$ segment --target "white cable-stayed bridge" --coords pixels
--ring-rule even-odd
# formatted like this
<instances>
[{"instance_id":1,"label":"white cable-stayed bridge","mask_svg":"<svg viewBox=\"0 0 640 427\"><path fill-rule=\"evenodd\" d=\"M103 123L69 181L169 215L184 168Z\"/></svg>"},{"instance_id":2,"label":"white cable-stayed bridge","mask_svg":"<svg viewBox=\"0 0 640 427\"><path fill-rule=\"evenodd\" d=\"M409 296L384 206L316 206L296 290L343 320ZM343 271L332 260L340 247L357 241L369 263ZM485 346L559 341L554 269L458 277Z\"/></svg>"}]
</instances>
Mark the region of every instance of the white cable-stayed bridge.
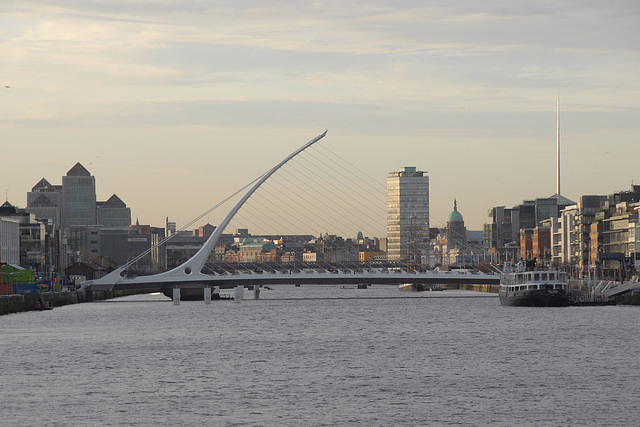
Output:
<instances>
[{"instance_id":1,"label":"white cable-stayed bridge","mask_svg":"<svg viewBox=\"0 0 640 427\"><path fill-rule=\"evenodd\" d=\"M376 255L381 253L372 240L364 237L385 235L386 213L385 186L367 175L361 166L353 165L318 143L326 135L325 131L290 154L269 170L183 227L183 231L227 203L235 202L201 248L191 257L176 267L158 274L130 277L126 273L129 267L150 253L151 249L101 278L83 282L83 288L90 291L107 290L145 289L162 291L168 296L176 287L186 297L202 298L204 288L288 284L302 285L323 284L348 285L397 285L407 283L430 285L473 284L487 285L499 283L499 275L425 271L415 263L389 263L376 259ZM304 242L286 242L279 250L281 254L245 254L244 258L229 259L222 241L230 235L224 230L251 229L254 235L281 236L285 235L320 236L328 248L323 259L304 260L304 253L308 252ZM337 236L352 236L362 232L362 239L343 239ZM166 243L170 236L159 244Z\"/></svg>"}]
</instances>

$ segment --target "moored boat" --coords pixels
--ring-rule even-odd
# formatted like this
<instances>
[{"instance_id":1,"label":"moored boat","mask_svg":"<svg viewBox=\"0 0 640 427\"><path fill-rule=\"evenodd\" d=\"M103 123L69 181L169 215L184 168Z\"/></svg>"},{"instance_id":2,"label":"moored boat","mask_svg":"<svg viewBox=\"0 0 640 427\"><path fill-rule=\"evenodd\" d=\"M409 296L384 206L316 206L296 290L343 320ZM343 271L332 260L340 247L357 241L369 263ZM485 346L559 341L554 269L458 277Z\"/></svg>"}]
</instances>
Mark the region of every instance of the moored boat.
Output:
<instances>
[{"instance_id":1,"label":"moored boat","mask_svg":"<svg viewBox=\"0 0 640 427\"><path fill-rule=\"evenodd\" d=\"M500 303L504 306L556 307L562 307L572 305L572 302L568 294L568 277L566 273L561 271L550 269L544 269L528 268L521 263L512 267L505 267L505 272L502 273L499 294Z\"/></svg>"}]
</instances>

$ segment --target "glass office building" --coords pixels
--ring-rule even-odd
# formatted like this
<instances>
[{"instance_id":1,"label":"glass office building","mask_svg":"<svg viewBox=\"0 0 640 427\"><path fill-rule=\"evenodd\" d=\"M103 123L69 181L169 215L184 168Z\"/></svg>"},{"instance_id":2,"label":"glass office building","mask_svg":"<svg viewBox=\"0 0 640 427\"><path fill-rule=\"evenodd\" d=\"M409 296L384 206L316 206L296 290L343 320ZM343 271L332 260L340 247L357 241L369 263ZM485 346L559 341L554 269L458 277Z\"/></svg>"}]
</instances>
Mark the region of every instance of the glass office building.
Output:
<instances>
[{"instance_id":1,"label":"glass office building","mask_svg":"<svg viewBox=\"0 0 640 427\"><path fill-rule=\"evenodd\" d=\"M424 171L417 171L415 167L405 167L400 171L390 173L387 179L387 252L389 261L400 261L423 265L428 258L429 238L429 178Z\"/></svg>"}]
</instances>

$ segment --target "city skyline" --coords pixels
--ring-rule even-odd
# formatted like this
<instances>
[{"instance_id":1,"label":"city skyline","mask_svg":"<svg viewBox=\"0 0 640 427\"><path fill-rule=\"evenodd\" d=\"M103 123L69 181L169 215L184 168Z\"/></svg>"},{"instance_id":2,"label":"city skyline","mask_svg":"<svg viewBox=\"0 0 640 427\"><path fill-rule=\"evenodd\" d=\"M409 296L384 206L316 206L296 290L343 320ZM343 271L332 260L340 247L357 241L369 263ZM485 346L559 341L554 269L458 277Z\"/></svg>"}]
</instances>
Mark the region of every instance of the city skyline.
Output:
<instances>
[{"instance_id":1,"label":"city skyline","mask_svg":"<svg viewBox=\"0 0 640 427\"><path fill-rule=\"evenodd\" d=\"M513 206L527 199L550 196L555 192L556 92L560 85L563 195L575 201L582 194L606 194L626 189L640 178L636 164L640 153L639 67L640 5L630 1L614 2L492 3L459 2L424 8L413 2L298 5L285 8L249 1L231 5L220 2L205 10L201 2L91 3L9 1L2 4L0 130L5 148L1 170L6 198L15 205L26 207L26 194L39 179L60 177L78 161L98 178L97 196L103 201L116 192L132 209L132 219L160 226L166 217L183 225L275 164L278 160L326 128L330 131L323 144L353 163L362 165L383 184L389 171L412 165L430 173L432 226L443 226L455 197L468 229L481 229L491 206Z\"/></svg>"}]
</instances>

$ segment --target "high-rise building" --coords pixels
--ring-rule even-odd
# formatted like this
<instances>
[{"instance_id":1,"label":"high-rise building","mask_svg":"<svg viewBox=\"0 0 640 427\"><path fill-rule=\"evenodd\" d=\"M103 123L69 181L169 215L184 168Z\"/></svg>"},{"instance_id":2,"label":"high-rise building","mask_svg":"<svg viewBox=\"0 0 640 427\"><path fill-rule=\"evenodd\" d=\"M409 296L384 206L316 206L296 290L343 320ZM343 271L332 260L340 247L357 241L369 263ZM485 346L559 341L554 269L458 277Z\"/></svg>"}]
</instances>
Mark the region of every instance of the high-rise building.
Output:
<instances>
[{"instance_id":1,"label":"high-rise building","mask_svg":"<svg viewBox=\"0 0 640 427\"><path fill-rule=\"evenodd\" d=\"M418 264L426 264L428 259L429 237L429 178L424 171L417 171L415 167L405 167L400 171L390 173L387 179L387 252L389 261L400 261Z\"/></svg>"},{"instance_id":2,"label":"high-rise building","mask_svg":"<svg viewBox=\"0 0 640 427\"><path fill-rule=\"evenodd\" d=\"M78 162L68 171L67 175L62 177L63 201L63 228L73 225L93 225L97 224L96 217L96 201L95 178L91 173Z\"/></svg>"}]
</instances>

